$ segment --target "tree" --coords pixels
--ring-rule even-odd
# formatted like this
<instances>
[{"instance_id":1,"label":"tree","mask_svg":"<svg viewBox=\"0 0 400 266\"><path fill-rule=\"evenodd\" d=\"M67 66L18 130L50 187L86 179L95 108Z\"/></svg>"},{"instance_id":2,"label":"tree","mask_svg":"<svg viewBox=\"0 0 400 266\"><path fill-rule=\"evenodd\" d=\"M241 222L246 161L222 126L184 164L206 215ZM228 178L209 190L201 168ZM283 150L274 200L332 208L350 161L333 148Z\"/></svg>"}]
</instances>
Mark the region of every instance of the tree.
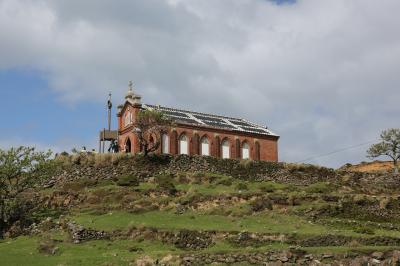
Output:
<instances>
[{"instance_id":1,"label":"tree","mask_svg":"<svg viewBox=\"0 0 400 266\"><path fill-rule=\"evenodd\" d=\"M391 158L393 162L394 169L394 173L397 174L398 172L398 167L397 163L400 158L400 129L391 128L383 131L380 136L381 142L374 144L368 149L367 153L369 158L376 158L380 156L387 156Z\"/></svg>"},{"instance_id":2,"label":"tree","mask_svg":"<svg viewBox=\"0 0 400 266\"><path fill-rule=\"evenodd\" d=\"M51 151L45 152L36 152L34 148L26 147L19 147L6 150L0 149L0 236L5 229L14 222L27 215L27 208L20 196L23 192L39 183L42 179L47 177L51 174L52 166L52 162L50 159Z\"/></svg>"},{"instance_id":3,"label":"tree","mask_svg":"<svg viewBox=\"0 0 400 266\"><path fill-rule=\"evenodd\" d=\"M161 112L157 110L152 109L144 110L139 112L134 123L134 132L139 140L140 149L146 157L150 153L156 151L159 147L161 143L161 136L162 132L167 130L172 125L172 121L168 118Z\"/></svg>"}]
</instances>

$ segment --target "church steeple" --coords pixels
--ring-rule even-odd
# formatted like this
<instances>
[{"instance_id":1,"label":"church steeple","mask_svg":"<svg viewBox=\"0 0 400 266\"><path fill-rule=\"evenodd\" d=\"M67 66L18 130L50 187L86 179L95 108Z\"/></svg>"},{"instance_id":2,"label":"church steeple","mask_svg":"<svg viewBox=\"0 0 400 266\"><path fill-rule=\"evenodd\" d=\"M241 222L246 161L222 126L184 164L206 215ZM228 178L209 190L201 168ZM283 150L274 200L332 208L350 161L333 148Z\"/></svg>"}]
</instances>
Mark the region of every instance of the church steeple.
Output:
<instances>
[{"instance_id":1,"label":"church steeple","mask_svg":"<svg viewBox=\"0 0 400 266\"><path fill-rule=\"evenodd\" d=\"M128 84L129 88L125 96L125 99L131 98L132 99L134 95L133 88L133 82L131 81L130 80Z\"/></svg>"},{"instance_id":2,"label":"church steeple","mask_svg":"<svg viewBox=\"0 0 400 266\"><path fill-rule=\"evenodd\" d=\"M128 86L129 87L126 95L125 98L127 100L131 99L132 100L134 104L141 104L141 96L137 94L134 93L133 88L133 82L131 81L129 81Z\"/></svg>"}]
</instances>

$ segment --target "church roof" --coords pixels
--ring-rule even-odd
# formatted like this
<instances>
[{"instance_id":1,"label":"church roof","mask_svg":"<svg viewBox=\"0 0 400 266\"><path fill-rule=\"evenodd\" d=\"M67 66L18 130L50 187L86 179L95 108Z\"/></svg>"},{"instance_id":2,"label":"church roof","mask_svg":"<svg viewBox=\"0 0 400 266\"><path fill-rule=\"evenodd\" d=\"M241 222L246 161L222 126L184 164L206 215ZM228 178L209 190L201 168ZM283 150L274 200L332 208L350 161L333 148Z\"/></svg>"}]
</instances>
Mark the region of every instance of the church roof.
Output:
<instances>
[{"instance_id":1,"label":"church roof","mask_svg":"<svg viewBox=\"0 0 400 266\"><path fill-rule=\"evenodd\" d=\"M158 110L162 112L168 117L178 123L192 125L196 126L211 127L215 128L247 133L266 135L274 136L279 137L266 127L257 124L246 120L241 118L236 118L217 115L213 114L209 114L185 110L155 105L144 104L141 106L145 109L154 109Z\"/></svg>"}]
</instances>

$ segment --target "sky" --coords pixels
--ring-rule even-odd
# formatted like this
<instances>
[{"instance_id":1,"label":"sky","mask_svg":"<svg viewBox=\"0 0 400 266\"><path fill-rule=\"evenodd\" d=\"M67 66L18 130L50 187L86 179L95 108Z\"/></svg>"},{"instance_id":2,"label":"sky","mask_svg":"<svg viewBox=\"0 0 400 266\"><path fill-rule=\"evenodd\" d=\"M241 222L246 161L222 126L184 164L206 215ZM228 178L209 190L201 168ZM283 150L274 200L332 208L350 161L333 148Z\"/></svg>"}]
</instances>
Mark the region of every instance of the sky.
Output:
<instances>
[{"instance_id":1,"label":"sky","mask_svg":"<svg viewBox=\"0 0 400 266\"><path fill-rule=\"evenodd\" d=\"M388 128L399 128L400 101L400 1L396 0L200 0L56 0L0 0L0 149L21 145L35 146L40 150L49 148L56 152L82 147L97 148L98 131L106 125L106 104L108 92L112 91L114 107L122 102L130 79L134 84L134 90L142 96L143 102L243 118L265 125L281 136L279 143L279 156L281 161L310 163L333 167L365 161L368 145L377 141L381 130ZM115 128L116 120L114 108L113 115Z\"/></svg>"}]
</instances>

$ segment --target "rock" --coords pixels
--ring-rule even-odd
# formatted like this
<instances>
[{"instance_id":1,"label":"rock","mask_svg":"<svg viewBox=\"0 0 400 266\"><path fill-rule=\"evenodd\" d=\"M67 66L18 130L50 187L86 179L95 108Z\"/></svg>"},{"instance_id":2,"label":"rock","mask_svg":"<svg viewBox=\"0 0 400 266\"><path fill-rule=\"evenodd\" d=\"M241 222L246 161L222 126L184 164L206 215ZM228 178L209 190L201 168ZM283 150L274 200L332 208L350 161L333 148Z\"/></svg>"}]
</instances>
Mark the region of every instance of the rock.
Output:
<instances>
[{"instance_id":1,"label":"rock","mask_svg":"<svg viewBox=\"0 0 400 266\"><path fill-rule=\"evenodd\" d=\"M172 254L170 254L166 256L160 260L160 264L163 265L180 265L180 262L179 257L171 255Z\"/></svg>"},{"instance_id":2,"label":"rock","mask_svg":"<svg viewBox=\"0 0 400 266\"><path fill-rule=\"evenodd\" d=\"M312 260L314 258L312 254L308 254L303 257L308 260Z\"/></svg>"},{"instance_id":3,"label":"rock","mask_svg":"<svg viewBox=\"0 0 400 266\"><path fill-rule=\"evenodd\" d=\"M380 265L381 263L381 261L377 259L373 258L372 258L370 262L373 264L371 265Z\"/></svg>"},{"instance_id":4,"label":"rock","mask_svg":"<svg viewBox=\"0 0 400 266\"><path fill-rule=\"evenodd\" d=\"M187 209L184 205L178 204L177 204L175 208L175 213L178 214L183 214L186 210Z\"/></svg>"},{"instance_id":5,"label":"rock","mask_svg":"<svg viewBox=\"0 0 400 266\"><path fill-rule=\"evenodd\" d=\"M322 258L325 259L332 258L335 256L332 254L323 254Z\"/></svg>"},{"instance_id":6,"label":"rock","mask_svg":"<svg viewBox=\"0 0 400 266\"><path fill-rule=\"evenodd\" d=\"M290 260L285 256L283 256L278 259L282 262L286 262Z\"/></svg>"},{"instance_id":7,"label":"rock","mask_svg":"<svg viewBox=\"0 0 400 266\"><path fill-rule=\"evenodd\" d=\"M371 255L371 257L375 259L382 260L384 258L384 254L385 253L381 252L375 251L377 252L373 252Z\"/></svg>"},{"instance_id":8,"label":"rock","mask_svg":"<svg viewBox=\"0 0 400 266\"><path fill-rule=\"evenodd\" d=\"M71 235L72 239L74 243L80 243L84 241L92 240L109 239L109 237L107 233L103 231L98 231L90 229L86 229L82 226L76 224L72 222L68 222L70 223L67 223L67 227Z\"/></svg>"},{"instance_id":9,"label":"rock","mask_svg":"<svg viewBox=\"0 0 400 266\"><path fill-rule=\"evenodd\" d=\"M181 230L176 234L172 237L172 241L175 246L179 248L188 249L195 249L193 250L203 249L208 247L213 243L212 240L211 235L207 233L194 231L185 230Z\"/></svg>"},{"instance_id":10,"label":"rock","mask_svg":"<svg viewBox=\"0 0 400 266\"><path fill-rule=\"evenodd\" d=\"M396 250L394 252L393 250L392 256L393 262L400 262L400 251Z\"/></svg>"},{"instance_id":11,"label":"rock","mask_svg":"<svg viewBox=\"0 0 400 266\"><path fill-rule=\"evenodd\" d=\"M18 221L14 223L4 235L7 238L14 238L20 236L22 233L23 235L23 229L22 229L19 221Z\"/></svg>"},{"instance_id":12,"label":"rock","mask_svg":"<svg viewBox=\"0 0 400 266\"><path fill-rule=\"evenodd\" d=\"M150 257L149 256L145 256L143 257L142 257L136 260L135 264L137 265L135 266L147 266L156 265L154 260Z\"/></svg>"},{"instance_id":13,"label":"rock","mask_svg":"<svg viewBox=\"0 0 400 266\"><path fill-rule=\"evenodd\" d=\"M190 262L195 260L194 257L183 257L182 260L186 262Z\"/></svg>"},{"instance_id":14,"label":"rock","mask_svg":"<svg viewBox=\"0 0 400 266\"><path fill-rule=\"evenodd\" d=\"M144 250L142 248L138 247L132 247L128 248L128 251L131 252L143 252Z\"/></svg>"}]
</instances>

